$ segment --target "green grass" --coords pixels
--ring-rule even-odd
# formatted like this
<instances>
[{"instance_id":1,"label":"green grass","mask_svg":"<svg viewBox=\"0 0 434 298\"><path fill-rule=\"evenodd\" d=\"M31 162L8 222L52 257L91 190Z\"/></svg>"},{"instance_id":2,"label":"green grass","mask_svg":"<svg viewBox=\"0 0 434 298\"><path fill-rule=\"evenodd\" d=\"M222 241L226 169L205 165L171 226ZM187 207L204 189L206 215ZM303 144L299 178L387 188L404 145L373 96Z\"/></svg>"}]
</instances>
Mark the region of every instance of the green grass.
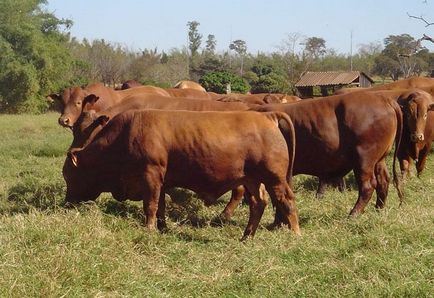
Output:
<instances>
[{"instance_id":1,"label":"green grass","mask_svg":"<svg viewBox=\"0 0 434 298\"><path fill-rule=\"evenodd\" d=\"M56 124L57 114L38 115L0 116L0 297L86 297L90 296L115 297L123 296L134 297L270 297L313 296L332 297L341 296L364 297L432 297L434 290L434 157L430 156L428 167L421 179L412 178L405 183L406 202L401 208L395 190L391 187L388 204L384 210L377 212L373 206L374 197L363 215L355 219L348 219L347 215L357 199L355 189L342 194L330 189L321 201L314 198L315 179L305 176L297 176L295 180L297 200L303 236L298 238L285 229L270 232L264 227L273 220L273 210L267 208L255 238L244 243L238 241L247 222L248 207L243 206L237 210L232 222L222 227L213 227L208 222L224 208L225 198L209 209L193 198L183 207L169 202L169 232L162 234L145 230L141 224L141 204L132 202L118 203L105 193L95 204L86 204L76 209L66 209L62 207L65 188L61 172L65 152L71 140L71 133Z\"/></svg>"}]
</instances>

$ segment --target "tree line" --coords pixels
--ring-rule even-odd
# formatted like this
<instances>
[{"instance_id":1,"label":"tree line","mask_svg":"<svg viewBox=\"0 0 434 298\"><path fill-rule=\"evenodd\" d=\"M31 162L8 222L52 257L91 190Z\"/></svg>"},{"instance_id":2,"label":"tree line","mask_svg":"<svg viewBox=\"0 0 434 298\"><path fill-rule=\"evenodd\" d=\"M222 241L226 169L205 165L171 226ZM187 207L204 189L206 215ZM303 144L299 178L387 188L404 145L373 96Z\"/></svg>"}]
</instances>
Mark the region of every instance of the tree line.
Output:
<instances>
[{"instance_id":1,"label":"tree line","mask_svg":"<svg viewBox=\"0 0 434 298\"><path fill-rule=\"evenodd\" d=\"M187 46L166 51L154 49L135 50L120 44L100 39L90 41L86 39L78 40L70 35L69 30L73 24L71 20L60 19L45 9L46 0L0 0L0 83L0 113L43 112L49 108L44 96L70 86L79 86L98 81L113 87L126 80L133 79L141 83L165 87L173 86L176 82L183 79L199 81L207 90L222 93L229 91L258 93L263 92L293 93L295 84L306 71L347 71L351 69L365 72L382 80L394 80L415 75L429 74L434 68L434 54L424 47L421 42L408 34L386 36L382 43L376 42L360 45L358 51L352 55L342 54L328 47L322 37L306 37L299 33L290 33L272 53L249 53L247 41L235 38L223 51L216 51L218 41L213 34L208 34L205 39L200 30L200 23L192 20L186 24L189 42Z\"/></svg>"}]
</instances>

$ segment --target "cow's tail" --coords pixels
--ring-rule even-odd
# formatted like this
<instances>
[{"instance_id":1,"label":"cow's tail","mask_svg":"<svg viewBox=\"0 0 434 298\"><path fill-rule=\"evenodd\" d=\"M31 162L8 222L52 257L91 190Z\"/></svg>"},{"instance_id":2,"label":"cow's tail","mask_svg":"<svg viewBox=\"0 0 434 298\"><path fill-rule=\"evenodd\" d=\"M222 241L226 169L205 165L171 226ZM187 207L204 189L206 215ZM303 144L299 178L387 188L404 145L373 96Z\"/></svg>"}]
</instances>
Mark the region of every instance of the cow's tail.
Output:
<instances>
[{"instance_id":1,"label":"cow's tail","mask_svg":"<svg viewBox=\"0 0 434 298\"><path fill-rule=\"evenodd\" d=\"M296 142L295 131L293 123L290 117L286 114L282 112L276 112L278 121L279 128L283 135L287 144L288 150L289 161L289 165L287 173L287 180L291 189L293 189L292 180L295 157ZM283 120L286 123L282 123Z\"/></svg>"},{"instance_id":2,"label":"cow's tail","mask_svg":"<svg viewBox=\"0 0 434 298\"><path fill-rule=\"evenodd\" d=\"M392 165L393 173L393 181L394 185L397 190L400 201L401 206L404 200L404 196L402 188L402 181L400 173L397 172L396 167L396 163L398 151L400 148L402 139L403 131L403 115L401 109L396 101L392 101L391 104L395 112L397 120L397 130L395 138L395 146L393 160L393 167Z\"/></svg>"}]
</instances>

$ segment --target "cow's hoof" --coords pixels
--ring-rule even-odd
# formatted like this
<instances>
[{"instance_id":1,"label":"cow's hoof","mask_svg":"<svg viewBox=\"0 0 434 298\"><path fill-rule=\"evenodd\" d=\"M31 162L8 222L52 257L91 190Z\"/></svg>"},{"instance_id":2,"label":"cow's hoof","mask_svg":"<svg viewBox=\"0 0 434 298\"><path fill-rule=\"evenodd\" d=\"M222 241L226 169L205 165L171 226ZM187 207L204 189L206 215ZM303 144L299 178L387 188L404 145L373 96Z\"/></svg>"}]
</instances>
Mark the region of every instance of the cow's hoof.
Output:
<instances>
[{"instance_id":1,"label":"cow's hoof","mask_svg":"<svg viewBox=\"0 0 434 298\"><path fill-rule=\"evenodd\" d=\"M215 217L210 221L210 225L214 227L220 227L224 226L224 225L232 222L228 216L223 215L225 214L221 214Z\"/></svg>"},{"instance_id":2,"label":"cow's hoof","mask_svg":"<svg viewBox=\"0 0 434 298\"><path fill-rule=\"evenodd\" d=\"M253 239L253 236L249 234L250 235L244 235L244 236L240 238L240 242L245 242L251 239Z\"/></svg>"},{"instance_id":3,"label":"cow's hoof","mask_svg":"<svg viewBox=\"0 0 434 298\"><path fill-rule=\"evenodd\" d=\"M270 231L276 230L281 228L283 225L283 223L279 222L274 222L266 226L266 229Z\"/></svg>"}]
</instances>

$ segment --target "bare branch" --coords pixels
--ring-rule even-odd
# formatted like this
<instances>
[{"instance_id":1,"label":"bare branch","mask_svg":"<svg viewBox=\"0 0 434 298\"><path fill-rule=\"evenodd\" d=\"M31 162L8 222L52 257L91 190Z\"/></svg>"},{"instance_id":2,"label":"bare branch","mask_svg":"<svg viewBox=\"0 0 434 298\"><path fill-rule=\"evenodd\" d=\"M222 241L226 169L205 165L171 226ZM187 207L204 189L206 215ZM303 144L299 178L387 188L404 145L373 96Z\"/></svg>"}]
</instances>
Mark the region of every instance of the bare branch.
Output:
<instances>
[{"instance_id":1,"label":"bare branch","mask_svg":"<svg viewBox=\"0 0 434 298\"><path fill-rule=\"evenodd\" d=\"M426 40L431 42L434 43L434 39L432 37L428 36L425 34L423 34L423 37L419 40Z\"/></svg>"},{"instance_id":2,"label":"bare branch","mask_svg":"<svg viewBox=\"0 0 434 298\"><path fill-rule=\"evenodd\" d=\"M411 15L407 12L407 15L411 18L417 19L422 21L426 24L425 27L430 27L428 26L434 25L434 22L429 23L431 22L429 22L422 16L419 17Z\"/></svg>"}]
</instances>

